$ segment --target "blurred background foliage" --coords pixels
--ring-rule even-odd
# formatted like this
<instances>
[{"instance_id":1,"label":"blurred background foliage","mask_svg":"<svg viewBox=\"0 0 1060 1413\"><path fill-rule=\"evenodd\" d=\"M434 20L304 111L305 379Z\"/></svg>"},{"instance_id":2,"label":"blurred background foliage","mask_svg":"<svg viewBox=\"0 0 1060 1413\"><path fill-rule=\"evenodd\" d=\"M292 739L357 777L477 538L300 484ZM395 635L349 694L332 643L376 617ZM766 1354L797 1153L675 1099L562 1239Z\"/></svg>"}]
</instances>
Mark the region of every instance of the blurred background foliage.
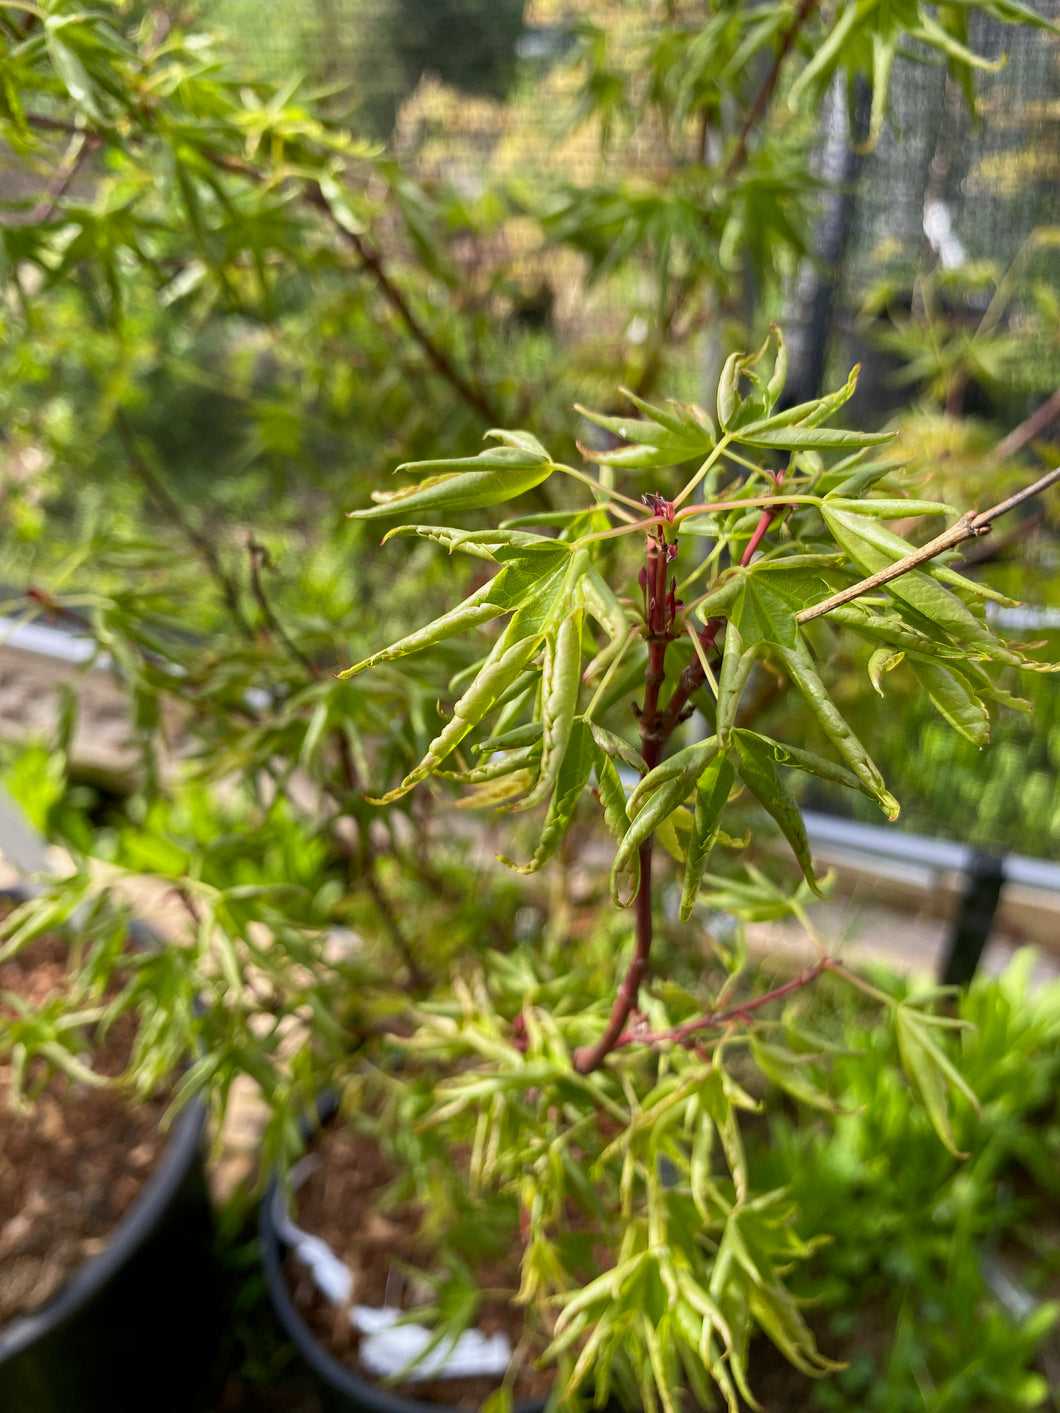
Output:
<instances>
[{"instance_id":1,"label":"blurred background foliage","mask_svg":"<svg viewBox=\"0 0 1060 1413\"><path fill-rule=\"evenodd\" d=\"M428 550L408 549L398 577L365 531L342 517L401 460L452 455L492 425L530 425L561 457L573 454L573 402L621 407L617 386L701 399L725 356L780 321L792 345L791 402L862 362L854 421L898 424L929 493L973 504L1057 455L1060 319L1056 290L1060 61L1056 3L878 7L629 5L617 0L445 0L307 0L116 3L84 12L57 0L40 13L3 6L2 269L3 579L10 593L109 594L190 634L237 631L244 660L282 625L290 638L345 622L331 649L347 660L360 654L358 628L376 640L421 617L442 570ZM982 754L936 730L894 674L901 709L865 703L863 729L919 829L967 835L971 816L981 843L1047 854L1060 839L1055 688L1039 683L1033 718L1002 723L1003 750ZM1056 603L1060 569L1055 524L1039 506L988 546L1003 588L1032 607ZM1034 783L1017 809L1011 783L1024 774ZM860 691L864 664L850 662L851 696ZM245 675L267 682L272 669L263 659Z\"/></svg>"},{"instance_id":2,"label":"blurred background foliage","mask_svg":"<svg viewBox=\"0 0 1060 1413\"><path fill-rule=\"evenodd\" d=\"M822 1332L822 1347L848 1365L827 1381L795 1383L788 1371L758 1389L763 1402L804 1413L938 1413L955 1408L1006 1410L1058 1407L1057 1301L1044 1299L1060 1270L1060 1244L1055 1222L1060 1112L1056 1104L1058 983L1034 984L1032 953L1022 952L1002 977L979 976L957 1006L969 1027L962 1035L959 1064L983 1104L980 1117L967 1106L960 1114L959 1143L969 1156L960 1164L931 1146L929 1129L894 1078L892 1040L850 997L816 995L785 1019L824 1026L845 1051L835 1059L835 1090L841 1112L810 1117L796 1106L771 1103L752 1139L751 1161L772 1181L787 1186L805 1217L805 1236L829 1234L800 1273L795 1287Z\"/></svg>"}]
</instances>

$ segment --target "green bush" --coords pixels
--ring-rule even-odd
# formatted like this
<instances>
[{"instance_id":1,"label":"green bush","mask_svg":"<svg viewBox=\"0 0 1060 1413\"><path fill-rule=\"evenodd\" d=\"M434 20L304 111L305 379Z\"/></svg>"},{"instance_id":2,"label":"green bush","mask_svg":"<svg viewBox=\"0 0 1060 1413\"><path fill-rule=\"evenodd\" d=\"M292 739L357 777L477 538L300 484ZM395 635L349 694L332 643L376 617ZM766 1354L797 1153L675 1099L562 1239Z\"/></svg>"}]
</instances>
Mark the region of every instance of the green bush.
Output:
<instances>
[{"instance_id":1,"label":"green bush","mask_svg":"<svg viewBox=\"0 0 1060 1413\"><path fill-rule=\"evenodd\" d=\"M1026 951L998 978L979 976L958 1004L957 1013L970 1027L961 1033L960 1066L979 1098L981 1115L965 1105L955 1116L958 1143L969 1155L960 1163L937 1147L923 1113L911 1107L894 1065L894 1041L890 1035L840 1000L841 1024L813 997L800 1007L803 1024L829 1026L833 1042L846 1050L834 1062L834 1091L842 1113L797 1121L772 1101L765 1126L754 1131L750 1160L769 1181L786 1186L805 1218L801 1231L809 1239L828 1233L794 1282L827 1354L850 1361L831 1381L807 1389L788 1406L838 1413L938 1413L952 1409L1017 1410L1051 1405L1040 1358L1046 1345L1055 1344L1058 1306L1041 1295L1055 1284L1060 1258L1050 1216L1060 1195L1060 983L1033 984L1034 954ZM1043 1302L1034 1314L1008 1311L992 1292L987 1275L998 1257L1030 1297Z\"/></svg>"}]
</instances>

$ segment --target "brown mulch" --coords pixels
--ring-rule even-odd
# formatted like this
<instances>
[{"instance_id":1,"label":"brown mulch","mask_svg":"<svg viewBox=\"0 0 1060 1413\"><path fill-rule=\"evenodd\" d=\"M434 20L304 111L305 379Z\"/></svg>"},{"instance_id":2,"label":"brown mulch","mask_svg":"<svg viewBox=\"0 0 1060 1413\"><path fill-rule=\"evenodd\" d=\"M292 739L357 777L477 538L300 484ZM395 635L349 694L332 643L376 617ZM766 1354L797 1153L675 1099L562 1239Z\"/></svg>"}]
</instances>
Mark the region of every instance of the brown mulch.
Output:
<instances>
[{"instance_id":1,"label":"brown mulch","mask_svg":"<svg viewBox=\"0 0 1060 1413\"><path fill-rule=\"evenodd\" d=\"M74 1082L60 1072L49 1077L25 1115L15 1111L11 1102L9 1057L0 1052L0 1327L49 1301L78 1266L102 1249L117 1222L126 1213L152 1173L165 1139L159 1128L168 1100L163 1094L133 1109L120 1089ZM13 992L38 1007L65 987L68 942L51 936L38 940L0 966L0 991ZM85 1053L92 1051L91 1067L102 1076L115 1077L126 1068L135 1038L136 1018L125 1014L94 1047L92 1035L85 1034ZM13 1009L0 998L0 1028ZM31 1065L30 1088L44 1075Z\"/></svg>"},{"instance_id":2,"label":"brown mulch","mask_svg":"<svg viewBox=\"0 0 1060 1413\"><path fill-rule=\"evenodd\" d=\"M429 1270L429 1257L417 1239L418 1214L414 1203L377 1210L380 1191L395 1177L384 1156L372 1140L334 1124L317 1136L309 1150L319 1161L296 1192L296 1221L303 1229L321 1237L354 1273L354 1303L377 1307L387 1304L413 1308L416 1290L400 1275L402 1262ZM295 1302L313 1333L334 1356L367 1381L373 1381L358 1360L359 1335L346 1316L319 1293L304 1265L288 1254L285 1269ZM510 1291L505 1297L484 1296L478 1311L476 1326L487 1336L503 1329L515 1350L524 1333L522 1310L511 1302L519 1284L519 1243L501 1266L478 1272L484 1289ZM484 1377L430 1380L386 1385L396 1393L420 1402L475 1409L500 1385L495 1379ZM553 1380L552 1370L538 1371L529 1363L523 1363L516 1373L512 1392L516 1402L546 1398Z\"/></svg>"}]
</instances>

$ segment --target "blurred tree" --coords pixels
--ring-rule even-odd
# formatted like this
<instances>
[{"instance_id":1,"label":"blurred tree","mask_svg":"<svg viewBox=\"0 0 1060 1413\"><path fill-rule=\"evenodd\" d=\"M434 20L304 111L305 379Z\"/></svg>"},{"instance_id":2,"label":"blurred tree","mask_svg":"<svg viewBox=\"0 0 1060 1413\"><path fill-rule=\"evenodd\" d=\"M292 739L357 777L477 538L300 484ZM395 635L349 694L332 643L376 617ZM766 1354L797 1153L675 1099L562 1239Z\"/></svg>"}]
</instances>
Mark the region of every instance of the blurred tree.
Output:
<instances>
[{"instance_id":1,"label":"blurred tree","mask_svg":"<svg viewBox=\"0 0 1060 1413\"><path fill-rule=\"evenodd\" d=\"M500 100L505 98L515 78L518 40L523 30L525 0L389 0L373 3L360 4L357 40L347 61L351 67L350 75L340 74L333 59L324 72L333 80L350 79L356 110L366 118L372 132L386 137L393 129L400 106L427 72L463 93ZM337 22L336 0L317 0L325 31L333 33Z\"/></svg>"}]
</instances>

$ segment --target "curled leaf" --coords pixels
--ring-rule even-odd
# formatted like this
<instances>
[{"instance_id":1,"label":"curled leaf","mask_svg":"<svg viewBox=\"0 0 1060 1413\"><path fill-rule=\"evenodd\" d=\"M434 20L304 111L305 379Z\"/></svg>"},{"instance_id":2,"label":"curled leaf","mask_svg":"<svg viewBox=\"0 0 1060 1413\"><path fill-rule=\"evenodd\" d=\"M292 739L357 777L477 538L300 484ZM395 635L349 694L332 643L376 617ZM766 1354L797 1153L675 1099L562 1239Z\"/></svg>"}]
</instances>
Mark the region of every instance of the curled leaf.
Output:
<instances>
[{"instance_id":1,"label":"curled leaf","mask_svg":"<svg viewBox=\"0 0 1060 1413\"><path fill-rule=\"evenodd\" d=\"M627 811L631 821L620 842L612 868L611 881L611 896L617 906L628 906L631 897L622 898L618 891L618 882L640 847L687 799L697 780L719 748L717 738L713 737L706 741L695 743L659 764L639 782L629 800Z\"/></svg>"},{"instance_id":2,"label":"curled leaf","mask_svg":"<svg viewBox=\"0 0 1060 1413\"><path fill-rule=\"evenodd\" d=\"M396 469L429 473L418 484L395 492L374 492L375 505L346 513L351 519L370 520L426 511L478 509L511 500L540 484L553 472L554 466L544 449L520 444L511 444L488 449L476 457L403 464Z\"/></svg>"},{"instance_id":3,"label":"curled leaf","mask_svg":"<svg viewBox=\"0 0 1060 1413\"><path fill-rule=\"evenodd\" d=\"M571 728L561 762L556 772L555 785L535 852L526 864L519 864L499 855L504 863L521 873L536 872L553 855L569 824L593 768L595 756L592 737L585 723L577 720Z\"/></svg>"}]
</instances>

